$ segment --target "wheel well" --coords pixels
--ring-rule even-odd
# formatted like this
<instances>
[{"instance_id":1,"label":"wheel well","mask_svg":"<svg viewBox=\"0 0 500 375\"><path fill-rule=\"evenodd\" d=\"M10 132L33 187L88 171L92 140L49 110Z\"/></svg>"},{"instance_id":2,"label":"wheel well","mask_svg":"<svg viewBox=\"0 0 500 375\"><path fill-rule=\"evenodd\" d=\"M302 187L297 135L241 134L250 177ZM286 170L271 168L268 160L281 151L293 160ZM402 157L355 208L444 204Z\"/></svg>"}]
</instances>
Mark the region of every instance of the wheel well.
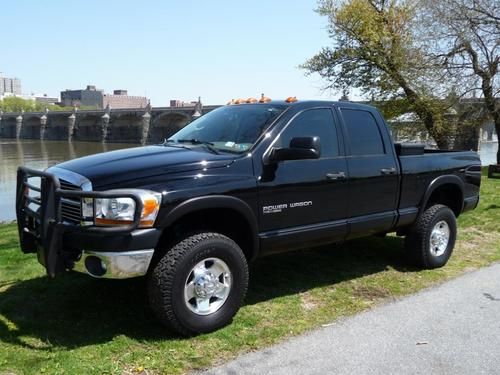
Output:
<instances>
[{"instance_id":1,"label":"wheel well","mask_svg":"<svg viewBox=\"0 0 500 375\"><path fill-rule=\"evenodd\" d=\"M250 261L254 255L254 247L256 239L253 237L250 225L244 216L237 211L232 209L220 208L214 208L212 209L205 209L189 213L177 220L164 230L159 242L160 247L169 248L177 240L184 236L201 231L208 231L220 233L230 238L237 243L244 253L247 260Z\"/></svg>"},{"instance_id":2,"label":"wheel well","mask_svg":"<svg viewBox=\"0 0 500 375\"><path fill-rule=\"evenodd\" d=\"M425 207L426 208L436 204L442 204L448 206L454 213L457 218L462 211L463 201L462 191L461 191L460 187L454 184L444 184L435 189L430 196Z\"/></svg>"}]
</instances>

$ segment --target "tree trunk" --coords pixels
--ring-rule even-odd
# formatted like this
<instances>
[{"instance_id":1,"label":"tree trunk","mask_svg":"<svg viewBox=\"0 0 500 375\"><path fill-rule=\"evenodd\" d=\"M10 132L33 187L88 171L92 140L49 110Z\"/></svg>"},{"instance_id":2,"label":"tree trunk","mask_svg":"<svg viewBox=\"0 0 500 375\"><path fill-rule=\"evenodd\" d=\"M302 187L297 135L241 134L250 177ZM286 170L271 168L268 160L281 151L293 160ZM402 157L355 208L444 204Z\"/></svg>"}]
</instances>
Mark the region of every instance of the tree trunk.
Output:
<instances>
[{"instance_id":1,"label":"tree trunk","mask_svg":"<svg viewBox=\"0 0 500 375\"><path fill-rule=\"evenodd\" d=\"M442 119L436 117L441 117L434 113L427 103L423 100L421 98L417 92L412 89L402 75L395 69L393 69L392 73L395 79L403 90L409 103L413 106L415 112L421 120L429 134L430 134L436 143L439 149L448 149L448 139L444 135L442 131Z\"/></svg>"},{"instance_id":2,"label":"tree trunk","mask_svg":"<svg viewBox=\"0 0 500 375\"><path fill-rule=\"evenodd\" d=\"M423 122L428 132L432 136L436 143L439 149L449 149L449 142L448 137L445 136L442 130L442 119L437 118L435 117L440 117L431 111L425 104L418 100L414 105L415 107L415 111L420 118Z\"/></svg>"}]
</instances>

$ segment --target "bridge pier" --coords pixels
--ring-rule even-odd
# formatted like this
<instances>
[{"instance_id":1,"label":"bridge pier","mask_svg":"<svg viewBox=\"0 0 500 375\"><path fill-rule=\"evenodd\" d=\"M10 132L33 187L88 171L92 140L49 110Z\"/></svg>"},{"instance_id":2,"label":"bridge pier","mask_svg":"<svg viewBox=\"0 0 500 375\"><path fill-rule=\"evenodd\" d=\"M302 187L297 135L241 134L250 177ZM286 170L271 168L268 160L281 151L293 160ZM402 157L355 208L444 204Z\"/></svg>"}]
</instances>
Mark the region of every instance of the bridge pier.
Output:
<instances>
[{"instance_id":1,"label":"bridge pier","mask_svg":"<svg viewBox=\"0 0 500 375\"><path fill-rule=\"evenodd\" d=\"M16 117L16 130L15 135L16 133L16 139L20 139L21 137L22 128L23 124L23 116L21 113L20 115Z\"/></svg>"},{"instance_id":2,"label":"bridge pier","mask_svg":"<svg viewBox=\"0 0 500 375\"><path fill-rule=\"evenodd\" d=\"M146 144L149 134L149 130L151 121L151 115L147 110L142 116L142 133L141 144L144 145Z\"/></svg>"},{"instance_id":3,"label":"bridge pier","mask_svg":"<svg viewBox=\"0 0 500 375\"><path fill-rule=\"evenodd\" d=\"M109 123L110 117L109 112L107 112L102 116L101 117L101 142L104 143L108 140L109 131L108 126L109 128Z\"/></svg>"},{"instance_id":4,"label":"bridge pier","mask_svg":"<svg viewBox=\"0 0 500 375\"><path fill-rule=\"evenodd\" d=\"M74 108L73 113L67 118L68 122L68 141L72 141L76 132L75 133L76 115L76 108Z\"/></svg>"},{"instance_id":5,"label":"bridge pier","mask_svg":"<svg viewBox=\"0 0 500 375\"><path fill-rule=\"evenodd\" d=\"M44 140L46 139L47 125L47 117L48 109L46 109L45 113L40 118L40 127L41 125L40 132L40 140Z\"/></svg>"}]
</instances>

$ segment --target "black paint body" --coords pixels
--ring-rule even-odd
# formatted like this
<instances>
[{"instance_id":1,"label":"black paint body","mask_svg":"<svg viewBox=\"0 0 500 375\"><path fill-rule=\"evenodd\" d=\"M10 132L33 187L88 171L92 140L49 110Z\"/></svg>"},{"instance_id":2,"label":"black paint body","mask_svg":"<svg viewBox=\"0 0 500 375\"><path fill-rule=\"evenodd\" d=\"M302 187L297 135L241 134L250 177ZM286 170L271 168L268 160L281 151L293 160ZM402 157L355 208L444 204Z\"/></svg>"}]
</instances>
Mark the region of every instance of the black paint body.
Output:
<instances>
[{"instance_id":1,"label":"black paint body","mask_svg":"<svg viewBox=\"0 0 500 375\"><path fill-rule=\"evenodd\" d=\"M110 152L65 162L57 166L87 177L91 181L94 192L112 189L140 188L163 192L162 206L153 229L135 229L133 233L117 234L97 231L64 237L68 245L97 251L127 251L155 245L164 231L186 215L200 210L221 208L232 210L243 218L247 224L242 230L249 231L252 241L250 260L266 254L329 243L368 235L398 231L402 232L411 225L426 206L434 191L445 186L453 189L453 208L457 216L464 211L475 208L479 200L480 172L480 159L475 152L427 151L419 155L399 156L385 122L379 112L372 107L344 102L307 101L292 103L278 103L287 107L247 153L239 155L225 153L214 154L201 147L189 149L159 145ZM338 143L338 156L306 160L290 160L274 163L269 163L269 155L279 135L299 113L316 108L322 108L331 111ZM385 151L376 155L352 155L342 111L347 109L367 111L376 121Z\"/></svg>"}]
</instances>

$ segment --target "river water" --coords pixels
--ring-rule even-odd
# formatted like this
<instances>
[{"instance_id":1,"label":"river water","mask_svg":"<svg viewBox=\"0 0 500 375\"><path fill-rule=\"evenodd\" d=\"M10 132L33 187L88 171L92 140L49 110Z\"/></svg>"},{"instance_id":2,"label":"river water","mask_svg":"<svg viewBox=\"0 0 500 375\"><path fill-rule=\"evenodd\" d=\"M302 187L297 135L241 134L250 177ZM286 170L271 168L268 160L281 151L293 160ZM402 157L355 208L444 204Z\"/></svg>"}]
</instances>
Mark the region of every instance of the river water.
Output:
<instances>
[{"instance_id":1,"label":"river water","mask_svg":"<svg viewBox=\"0 0 500 375\"><path fill-rule=\"evenodd\" d=\"M128 144L107 144L87 142L50 141L28 140L0 139L0 221L9 221L15 219L15 196L16 174L18 166L23 165L31 168L43 170L48 167L64 161L87 155L108 151L124 148L135 147L138 145ZM485 142L481 144L480 153L483 165L493 164L496 158L497 142Z\"/></svg>"},{"instance_id":2,"label":"river water","mask_svg":"<svg viewBox=\"0 0 500 375\"><path fill-rule=\"evenodd\" d=\"M138 145L130 144L109 144L86 142L51 141L29 140L0 139L0 221L9 221L15 219L15 192L17 168L22 165L32 168L41 170L67 160L73 159L87 155L124 148L135 147Z\"/></svg>"}]
</instances>

